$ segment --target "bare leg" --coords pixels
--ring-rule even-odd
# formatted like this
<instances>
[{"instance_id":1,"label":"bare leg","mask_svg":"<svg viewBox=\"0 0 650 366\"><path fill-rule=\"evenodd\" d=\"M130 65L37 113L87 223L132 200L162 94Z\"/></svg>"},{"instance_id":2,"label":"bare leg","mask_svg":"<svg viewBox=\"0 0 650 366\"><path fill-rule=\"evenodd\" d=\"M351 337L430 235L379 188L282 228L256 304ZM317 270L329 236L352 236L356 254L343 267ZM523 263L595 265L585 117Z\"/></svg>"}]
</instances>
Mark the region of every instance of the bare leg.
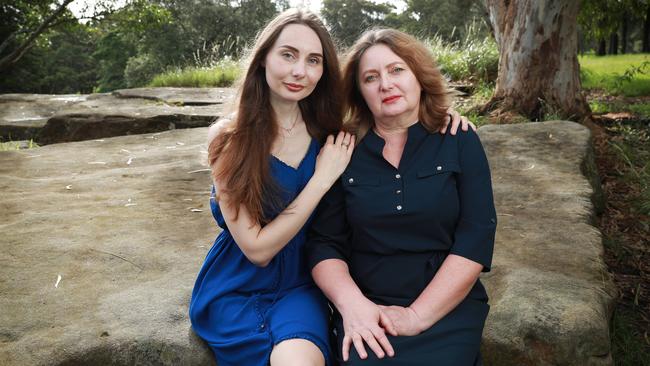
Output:
<instances>
[{"instance_id":1,"label":"bare leg","mask_svg":"<svg viewBox=\"0 0 650 366\"><path fill-rule=\"evenodd\" d=\"M276 345L271 352L270 361L271 366L325 366L325 361L324 356L319 348L312 342L304 339L300 339L289 339L281 342Z\"/></svg>"}]
</instances>

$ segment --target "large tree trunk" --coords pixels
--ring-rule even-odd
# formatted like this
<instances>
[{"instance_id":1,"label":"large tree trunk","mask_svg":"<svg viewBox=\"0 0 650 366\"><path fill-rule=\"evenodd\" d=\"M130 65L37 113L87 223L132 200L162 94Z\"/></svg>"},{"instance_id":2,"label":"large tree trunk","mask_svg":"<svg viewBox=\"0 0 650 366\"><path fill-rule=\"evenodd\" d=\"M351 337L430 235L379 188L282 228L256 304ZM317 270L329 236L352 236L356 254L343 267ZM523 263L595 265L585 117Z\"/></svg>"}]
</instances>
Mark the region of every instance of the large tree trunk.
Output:
<instances>
[{"instance_id":1,"label":"large tree trunk","mask_svg":"<svg viewBox=\"0 0 650 366\"><path fill-rule=\"evenodd\" d=\"M600 38L598 42L598 46L596 54L599 56L603 56L606 55L607 48L606 45L606 41L604 38Z\"/></svg>"},{"instance_id":2,"label":"large tree trunk","mask_svg":"<svg viewBox=\"0 0 650 366\"><path fill-rule=\"evenodd\" d=\"M618 54L618 35L616 32L612 32L610 35L610 40L609 53L610 55L614 55Z\"/></svg>"},{"instance_id":3,"label":"large tree trunk","mask_svg":"<svg viewBox=\"0 0 650 366\"><path fill-rule=\"evenodd\" d=\"M577 53L577 18L579 7L579 1L571 0L486 0L500 53L499 69L495 92L492 99L482 111L515 112L535 120L543 119L544 115L553 114L567 119L580 120L590 115L590 109L581 91Z\"/></svg>"}]
</instances>

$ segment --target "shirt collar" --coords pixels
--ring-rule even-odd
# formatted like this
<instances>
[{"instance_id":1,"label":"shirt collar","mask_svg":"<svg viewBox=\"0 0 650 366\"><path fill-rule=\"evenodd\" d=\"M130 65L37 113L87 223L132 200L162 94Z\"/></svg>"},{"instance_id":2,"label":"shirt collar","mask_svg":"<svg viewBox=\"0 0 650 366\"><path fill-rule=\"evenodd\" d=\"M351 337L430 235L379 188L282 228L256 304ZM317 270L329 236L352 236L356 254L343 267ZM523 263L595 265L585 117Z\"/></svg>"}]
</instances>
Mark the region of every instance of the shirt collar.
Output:
<instances>
[{"instance_id":1,"label":"shirt collar","mask_svg":"<svg viewBox=\"0 0 650 366\"><path fill-rule=\"evenodd\" d=\"M408 135L402 158L402 162L406 156L404 155L410 155L412 149L420 145L420 143L430 134L424 127L421 122L417 121L417 122L408 127ZM366 135L363 140L364 143L371 153L382 156L385 140L378 135L372 127Z\"/></svg>"}]
</instances>

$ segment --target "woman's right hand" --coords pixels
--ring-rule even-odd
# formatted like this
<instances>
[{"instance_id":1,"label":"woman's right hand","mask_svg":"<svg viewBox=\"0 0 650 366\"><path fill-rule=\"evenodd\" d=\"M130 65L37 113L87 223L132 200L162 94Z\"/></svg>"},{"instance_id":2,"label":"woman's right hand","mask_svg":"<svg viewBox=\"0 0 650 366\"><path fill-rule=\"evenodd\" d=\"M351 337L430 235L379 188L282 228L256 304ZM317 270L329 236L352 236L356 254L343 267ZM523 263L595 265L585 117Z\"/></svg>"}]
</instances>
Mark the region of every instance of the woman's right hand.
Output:
<instances>
[{"instance_id":1,"label":"woman's right hand","mask_svg":"<svg viewBox=\"0 0 650 366\"><path fill-rule=\"evenodd\" d=\"M357 299L347 304L344 309L339 309L343 320L344 334L342 345L342 354L344 362L348 360L351 345L353 344L358 354L361 359L366 359L368 356L363 343L365 342L378 358L383 358L386 354L391 357L394 356L394 351L385 333L396 334L395 330L390 319L380 309L378 305L364 297L361 299Z\"/></svg>"},{"instance_id":2,"label":"woman's right hand","mask_svg":"<svg viewBox=\"0 0 650 366\"><path fill-rule=\"evenodd\" d=\"M342 174L350 160L355 144L355 136L349 133L340 131L335 139L333 135L328 136L325 143L321 149L316 161L315 171L312 179L316 179L321 184L328 189L331 187L338 177Z\"/></svg>"}]
</instances>

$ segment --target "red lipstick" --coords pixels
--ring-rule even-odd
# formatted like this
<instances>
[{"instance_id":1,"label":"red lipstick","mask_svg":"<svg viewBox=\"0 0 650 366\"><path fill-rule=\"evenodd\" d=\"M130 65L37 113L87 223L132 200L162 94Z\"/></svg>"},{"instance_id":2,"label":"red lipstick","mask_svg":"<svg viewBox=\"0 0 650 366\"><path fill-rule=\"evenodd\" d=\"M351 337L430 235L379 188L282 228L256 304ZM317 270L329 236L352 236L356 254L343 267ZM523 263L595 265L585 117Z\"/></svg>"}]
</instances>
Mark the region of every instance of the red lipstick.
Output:
<instances>
[{"instance_id":1,"label":"red lipstick","mask_svg":"<svg viewBox=\"0 0 650 366\"><path fill-rule=\"evenodd\" d=\"M392 96L382 99L382 103L384 103L388 104L392 103L401 97L397 95L396 96Z\"/></svg>"}]
</instances>

